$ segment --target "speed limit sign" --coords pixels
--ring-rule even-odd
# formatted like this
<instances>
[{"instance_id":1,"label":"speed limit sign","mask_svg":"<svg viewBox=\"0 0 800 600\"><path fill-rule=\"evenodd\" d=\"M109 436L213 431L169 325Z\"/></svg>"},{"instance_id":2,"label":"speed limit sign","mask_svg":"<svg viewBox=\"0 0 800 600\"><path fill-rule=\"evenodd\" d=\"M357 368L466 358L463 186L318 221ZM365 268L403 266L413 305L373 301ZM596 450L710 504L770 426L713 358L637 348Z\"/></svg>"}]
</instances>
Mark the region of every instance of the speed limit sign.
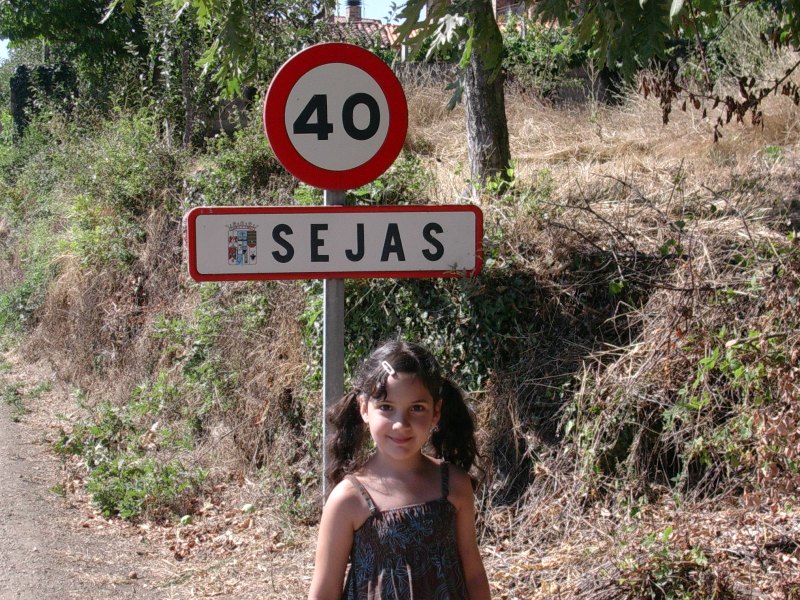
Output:
<instances>
[{"instance_id":1,"label":"speed limit sign","mask_svg":"<svg viewBox=\"0 0 800 600\"><path fill-rule=\"evenodd\" d=\"M277 158L291 174L307 184L328 190L343 190L359 187L377 178L393 163L403 146L408 124L407 102L401 85L390 68L374 54L357 46L341 43L325 43L312 46L294 55L277 72L268 90L264 105L264 121L265 131Z\"/></svg>"}]
</instances>

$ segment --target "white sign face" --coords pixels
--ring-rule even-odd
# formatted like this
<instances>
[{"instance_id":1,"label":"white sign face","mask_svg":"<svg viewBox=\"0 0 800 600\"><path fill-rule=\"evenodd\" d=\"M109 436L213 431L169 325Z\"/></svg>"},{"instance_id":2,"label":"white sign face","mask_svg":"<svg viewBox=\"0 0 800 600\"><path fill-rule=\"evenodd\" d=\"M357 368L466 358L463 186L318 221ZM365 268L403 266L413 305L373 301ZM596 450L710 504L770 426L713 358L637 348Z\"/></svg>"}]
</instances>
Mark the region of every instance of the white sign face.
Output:
<instances>
[{"instance_id":1,"label":"white sign face","mask_svg":"<svg viewBox=\"0 0 800 600\"><path fill-rule=\"evenodd\" d=\"M344 171L358 167L377 154L385 141L389 126L389 110L385 95L374 79L359 67L343 63L328 63L313 69L302 76L292 88L287 101L285 113L285 126L294 149L308 162L320 168L332 171Z\"/></svg>"},{"instance_id":2,"label":"white sign face","mask_svg":"<svg viewBox=\"0 0 800 600\"><path fill-rule=\"evenodd\" d=\"M476 206L418 207L310 207L196 208L187 214L190 273L197 280L225 280L376 277L425 277L476 274L481 266L482 214Z\"/></svg>"}]
</instances>

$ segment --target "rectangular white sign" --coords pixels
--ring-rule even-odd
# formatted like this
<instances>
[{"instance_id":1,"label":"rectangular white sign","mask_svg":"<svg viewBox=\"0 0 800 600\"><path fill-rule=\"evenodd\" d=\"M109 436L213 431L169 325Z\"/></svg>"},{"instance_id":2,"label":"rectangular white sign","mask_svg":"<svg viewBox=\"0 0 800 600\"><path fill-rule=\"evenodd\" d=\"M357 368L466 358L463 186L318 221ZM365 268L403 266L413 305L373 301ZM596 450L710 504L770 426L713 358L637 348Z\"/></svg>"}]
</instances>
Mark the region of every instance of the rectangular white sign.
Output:
<instances>
[{"instance_id":1,"label":"rectangular white sign","mask_svg":"<svg viewBox=\"0 0 800 600\"><path fill-rule=\"evenodd\" d=\"M185 214L190 274L197 281L391 277L438 277L476 275L481 269L482 212L476 206L394 206L368 207L329 206L325 207L198 207Z\"/></svg>"}]
</instances>

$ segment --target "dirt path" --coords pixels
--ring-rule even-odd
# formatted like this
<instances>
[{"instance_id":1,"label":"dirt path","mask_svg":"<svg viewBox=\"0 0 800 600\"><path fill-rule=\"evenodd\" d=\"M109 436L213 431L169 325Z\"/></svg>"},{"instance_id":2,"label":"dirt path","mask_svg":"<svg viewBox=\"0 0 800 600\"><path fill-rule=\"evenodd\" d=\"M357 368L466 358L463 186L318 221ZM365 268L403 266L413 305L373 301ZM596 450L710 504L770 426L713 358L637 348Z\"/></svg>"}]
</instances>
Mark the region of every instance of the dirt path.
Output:
<instances>
[{"instance_id":1,"label":"dirt path","mask_svg":"<svg viewBox=\"0 0 800 600\"><path fill-rule=\"evenodd\" d=\"M63 497L59 459L50 451L49 432L42 429L43 411L24 402L25 382L4 364L7 370L1 377L4 402L0 402L0 566L0 598L41 600L71 598L165 598L164 590L157 591L149 577L153 556L144 543L134 538L103 535L108 524L84 514Z\"/></svg>"},{"instance_id":2,"label":"dirt path","mask_svg":"<svg viewBox=\"0 0 800 600\"><path fill-rule=\"evenodd\" d=\"M60 383L46 364L28 364L13 353L0 353L0 600L22 599L41 600L76 598L95 600L130 598L181 600L185 598L226 598L240 600L288 600L304 598L311 575L311 550L305 529L294 530L265 505L255 514L243 513L239 506L259 502L258 488L245 483L231 484L224 499L206 507L191 526L179 527L174 524L133 524L120 520L105 520L92 505L80 481L71 480L52 447L64 423L63 414L70 420L76 418L77 405L70 387Z\"/></svg>"}]
</instances>

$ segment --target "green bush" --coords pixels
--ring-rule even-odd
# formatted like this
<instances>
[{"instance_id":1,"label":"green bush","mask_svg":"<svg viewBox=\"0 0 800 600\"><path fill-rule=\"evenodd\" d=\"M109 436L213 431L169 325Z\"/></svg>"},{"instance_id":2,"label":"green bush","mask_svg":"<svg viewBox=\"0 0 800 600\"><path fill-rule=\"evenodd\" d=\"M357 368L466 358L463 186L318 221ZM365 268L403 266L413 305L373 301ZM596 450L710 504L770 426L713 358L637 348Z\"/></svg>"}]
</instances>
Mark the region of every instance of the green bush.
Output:
<instances>
[{"instance_id":1,"label":"green bush","mask_svg":"<svg viewBox=\"0 0 800 600\"><path fill-rule=\"evenodd\" d=\"M36 323L36 313L45 302L49 284L57 274L57 267L55 263L56 247L52 240L52 218L29 225L27 231L15 232L9 237L5 251L7 259L11 259L15 254L22 270L21 280L0 292L0 334L17 334Z\"/></svg>"},{"instance_id":2,"label":"green bush","mask_svg":"<svg viewBox=\"0 0 800 600\"><path fill-rule=\"evenodd\" d=\"M587 54L579 45L576 38L569 30L525 20L509 22L504 35L505 54L503 64L508 74L509 81L542 97L549 97L559 88L578 86L578 81L568 73L587 61Z\"/></svg>"},{"instance_id":3,"label":"green bush","mask_svg":"<svg viewBox=\"0 0 800 600\"><path fill-rule=\"evenodd\" d=\"M85 194L79 194L74 197L69 213L71 226L64 242L64 248L78 257L83 264L92 266L113 265L117 266L130 265L136 258L133 249L135 243L143 241L144 233L141 228L134 220L123 218L118 214L97 202L95 198Z\"/></svg>"},{"instance_id":4,"label":"green bush","mask_svg":"<svg viewBox=\"0 0 800 600\"><path fill-rule=\"evenodd\" d=\"M129 406L130 412L136 416L155 416L178 413L178 407L180 400L180 387L172 382L167 371L160 371L152 381L136 386L131 394L131 400Z\"/></svg>"},{"instance_id":5,"label":"green bush","mask_svg":"<svg viewBox=\"0 0 800 600\"><path fill-rule=\"evenodd\" d=\"M675 548L671 540L673 536L673 528L669 526L662 531L650 534L641 543L645 556L627 557L620 566L621 575L616 583L628 597L657 600L732 600L739 596L734 591L730 581L711 562L700 547L694 546L684 550Z\"/></svg>"},{"instance_id":6,"label":"green bush","mask_svg":"<svg viewBox=\"0 0 800 600\"><path fill-rule=\"evenodd\" d=\"M5 139L0 145L0 180L3 192L0 196L0 208L5 219L14 227L28 226L32 223L57 212L56 208L53 204L53 192L61 174L57 165L57 157L63 150L61 146L62 140L54 134L43 120L39 119L30 124L24 137L15 143Z\"/></svg>"},{"instance_id":7,"label":"green bush","mask_svg":"<svg viewBox=\"0 0 800 600\"><path fill-rule=\"evenodd\" d=\"M29 273L28 277L22 283L0 293L0 331L4 334L17 334L23 331L26 326L31 323L33 316L43 303L46 295L46 285L49 279L44 271L38 270L33 273Z\"/></svg>"},{"instance_id":8,"label":"green bush","mask_svg":"<svg viewBox=\"0 0 800 600\"><path fill-rule=\"evenodd\" d=\"M207 473L201 469L189 470L177 458L164 462L147 454L141 443L146 428L136 422L137 418L150 412L147 401L142 399L142 390L134 394L134 402L124 409L117 408L108 403L99 404L93 419L76 423L70 434L63 433L54 446L59 454L80 456L89 473L87 488L94 502L105 516L119 516L126 519L135 519L145 515L152 517L163 517L172 512L185 512L187 504L205 480ZM173 432L167 431L166 435L171 436Z\"/></svg>"},{"instance_id":9,"label":"green bush","mask_svg":"<svg viewBox=\"0 0 800 600\"><path fill-rule=\"evenodd\" d=\"M0 177L3 189L0 214L11 227L11 234L3 241L6 261L18 264L21 271L18 282L0 293L0 326L5 331L21 331L23 327L36 321L36 313L43 304L49 284L58 274L56 257L60 255L77 256L83 265L98 267L109 265L119 268L132 265L145 235L140 222L140 214L154 205L169 210L171 199L178 195L169 193L179 180L178 158L181 153L158 141L152 117L146 110L130 115L115 114L111 119L95 121L88 119L81 127L52 115L46 121L44 115L32 123L21 140L14 144L0 143Z\"/></svg>"},{"instance_id":10,"label":"green bush","mask_svg":"<svg viewBox=\"0 0 800 600\"><path fill-rule=\"evenodd\" d=\"M282 190L290 191L295 184L294 180L277 161L265 135L255 124L261 122L254 110L250 126L235 133L232 137L220 136L209 141L207 152L187 181L190 201L193 206L248 205L270 204L266 199Z\"/></svg>"},{"instance_id":11,"label":"green bush","mask_svg":"<svg viewBox=\"0 0 800 600\"><path fill-rule=\"evenodd\" d=\"M110 455L126 451L129 446L135 443L135 429L128 413L117 409L108 402L99 404L95 411L94 418L74 424L71 434L63 433L55 444L56 451L60 454L81 456L90 470L107 460Z\"/></svg>"},{"instance_id":12,"label":"green bush","mask_svg":"<svg viewBox=\"0 0 800 600\"><path fill-rule=\"evenodd\" d=\"M707 41L706 60L712 82L722 79L743 77L771 78L774 74L773 70L779 64L778 51L765 41L775 23L775 17L770 8L754 4L746 4L740 9L729 14L724 14L718 23L701 37ZM701 79L702 62L700 57L692 56L685 65L684 72Z\"/></svg>"},{"instance_id":13,"label":"green bush","mask_svg":"<svg viewBox=\"0 0 800 600\"><path fill-rule=\"evenodd\" d=\"M54 172L54 160L59 151L55 138L41 120L31 123L23 140L13 143L6 137L0 143L0 216L10 227L9 233L0 243L3 261L19 266L18 276L0 292L0 330L4 333L18 333L36 321L35 314L44 302L49 284L57 273L54 261L57 251L54 231L59 227L59 210L53 199L58 176Z\"/></svg>"},{"instance_id":14,"label":"green bush","mask_svg":"<svg viewBox=\"0 0 800 600\"><path fill-rule=\"evenodd\" d=\"M537 321L530 316L536 312L539 296L535 291L534 281L526 276L496 269L489 270L476 279L366 279L348 280L345 285L346 303L345 342L346 371L351 374L365 356L381 341L400 336L427 346L442 357L447 368L452 368L459 382L468 390L481 390L495 368L512 363L520 347L508 341L537 326ZM308 383L315 386L320 382L322 332L321 327L321 286L310 284L307 309L303 317L307 342L312 349L313 367Z\"/></svg>"},{"instance_id":15,"label":"green bush","mask_svg":"<svg viewBox=\"0 0 800 600\"><path fill-rule=\"evenodd\" d=\"M173 414L178 411L176 399L180 395L192 398L196 404L179 407L185 417L193 423L192 427L199 433L204 420L213 409L223 409L235 388L237 377L236 365L224 359L224 351L221 347L223 335L231 327L258 328L269 315L271 307L263 295L245 294L240 301L229 305L219 298L220 284L211 283L201 285L200 291L202 299L189 319L159 315L155 320L151 336L162 344L161 355L176 367L174 381L168 381L162 372L154 382L137 393L141 398L162 403L164 409Z\"/></svg>"},{"instance_id":16,"label":"green bush","mask_svg":"<svg viewBox=\"0 0 800 600\"><path fill-rule=\"evenodd\" d=\"M65 188L75 194L83 194L93 201L113 211L117 216L128 217L139 215L151 207L167 208L169 196L164 193L179 184L181 173L179 167L182 152L159 138L154 116L148 109L131 114L119 112L102 121L95 131L83 132L75 131L71 138L74 142L71 152L61 154Z\"/></svg>"},{"instance_id":17,"label":"green bush","mask_svg":"<svg viewBox=\"0 0 800 600\"><path fill-rule=\"evenodd\" d=\"M87 486L94 503L106 517L117 516L126 519L133 519L146 514L152 517L163 516L164 511L182 512L186 501L186 495L201 484L207 476L206 472L200 470L190 473L179 460L173 460L167 463L159 463L154 458L146 457L133 453L123 453L99 464L91 472Z\"/></svg>"},{"instance_id":18,"label":"green bush","mask_svg":"<svg viewBox=\"0 0 800 600\"><path fill-rule=\"evenodd\" d=\"M435 177L430 170L426 168L419 157L411 153L404 151L387 171L374 181L364 186L348 192L348 204L387 204L391 205L406 204L419 204L429 202L429 191L434 184Z\"/></svg>"},{"instance_id":19,"label":"green bush","mask_svg":"<svg viewBox=\"0 0 800 600\"><path fill-rule=\"evenodd\" d=\"M0 394L5 404L9 406L11 410L11 420L14 422L19 422L24 414L27 412L25 407L23 394L22 396L17 385L13 384L5 384Z\"/></svg>"}]
</instances>

